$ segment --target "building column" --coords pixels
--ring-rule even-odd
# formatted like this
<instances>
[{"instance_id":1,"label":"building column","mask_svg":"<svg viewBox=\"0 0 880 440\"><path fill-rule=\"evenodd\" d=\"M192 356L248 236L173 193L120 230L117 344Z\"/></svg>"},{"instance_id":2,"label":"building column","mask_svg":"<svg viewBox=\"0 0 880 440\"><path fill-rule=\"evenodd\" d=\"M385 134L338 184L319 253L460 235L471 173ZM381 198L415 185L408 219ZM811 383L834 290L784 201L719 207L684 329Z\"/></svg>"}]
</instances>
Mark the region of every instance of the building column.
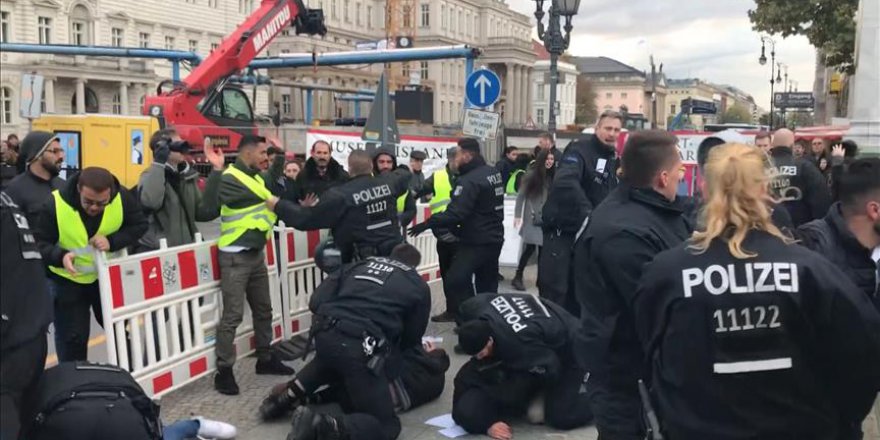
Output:
<instances>
[{"instance_id":1,"label":"building column","mask_svg":"<svg viewBox=\"0 0 880 440\"><path fill-rule=\"evenodd\" d=\"M44 91L46 103L46 113L55 113L55 78L47 77L44 81Z\"/></svg>"},{"instance_id":2,"label":"building column","mask_svg":"<svg viewBox=\"0 0 880 440\"><path fill-rule=\"evenodd\" d=\"M513 69L514 73L512 86L513 86L514 105L513 108L513 118L512 122L514 125L521 123L522 96L521 83L521 79L522 73L521 66L514 64Z\"/></svg>"},{"instance_id":3,"label":"building column","mask_svg":"<svg viewBox=\"0 0 880 440\"><path fill-rule=\"evenodd\" d=\"M85 90L85 86L86 80L82 78L76 78L75 81L76 98L75 114L85 114L86 108Z\"/></svg>"},{"instance_id":4,"label":"building column","mask_svg":"<svg viewBox=\"0 0 880 440\"><path fill-rule=\"evenodd\" d=\"M120 114L125 115L129 115L129 103L128 90L129 84L125 82L121 82L119 85L119 91L121 108L120 109Z\"/></svg>"},{"instance_id":5,"label":"building column","mask_svg":"<svg viewBox=\"0 0 880 440\"><path fill-rule=\"evenodd\" d=\"M880 108L877 104L877 97L880 93L880 74L876 67L880 59L880 43L876 40L880 34L880 2L869 0L861 0L858 13L855 57L858 61L854 78L851 84L848 114L851 126L845 137L854 141L859 145L859 149L864 155L876 157L880 156Z\"/></svg>"},{"instance_id":6,"label":"building column","mask_svg":"<svg viewBox=\"0 0 880 440\"><path fill-rule=\"evenodd\" d=\"M505 64L506 68L506 74L504 80L506 85L502 88L505 90L505 98L504 121L507 126L513 119L514 104L513 89L514 89L513 84L514 69L512 64Z\"/></svg>"},{"instance_id":7,"label":"building column","mask_svg":"<svg viewBox=\"0 0 880 440\"><path fill-rule=\"evenodd\" d=\"M525 82L526 103L525 107L526 111L526 117L524 122L528 122L528 118L532 118L533 121L535 116L534 117L533 103L534 99L533 94L533 78L534 72L532 68L528 66L527 71L525 78L526 84Z\"/></svg>"},{"instance_id":8,"label":"building column","mask_svg":"<svg viewBox=\"0 0 880 440\"><path fill-rule=\"evenodd\" d=\"M521 114L519 123L524 124L527 122L530 106L529 93L529 68L526 64L521 67L521 88L522 102L520 106L520 110Z\"/></svg>"}]
</instances>

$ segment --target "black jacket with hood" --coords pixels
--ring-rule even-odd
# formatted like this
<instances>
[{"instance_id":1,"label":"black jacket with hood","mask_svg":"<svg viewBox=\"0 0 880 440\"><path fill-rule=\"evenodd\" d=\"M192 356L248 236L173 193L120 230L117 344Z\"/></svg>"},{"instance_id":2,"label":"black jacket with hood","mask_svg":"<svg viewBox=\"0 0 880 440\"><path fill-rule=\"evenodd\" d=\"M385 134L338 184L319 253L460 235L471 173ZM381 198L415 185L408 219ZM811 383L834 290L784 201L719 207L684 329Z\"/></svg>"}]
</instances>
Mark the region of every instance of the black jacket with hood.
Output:
<instances>
[{"instance_id":1,"label":"black jacket with hood","mask_svg":"<svg viewBox=\"0 0 880 440\"><path fill-rule=\"evenodd\" d=\"M330 188L346 182L350 177L341 164L331 157L325 175L320 175L315 158L309 158L305 163L304 167L297 177L296 181L296 185L298 193L292 199L299 200L310 194L320 195Z\"/></svg>"},{"instance_id":2,"label":"black jacket with hood","mask_svg":"<svg viewBox=\"0 0 880 440\"><path fill-rule=\"evenodd\" d=\"M409 186L402 192L395 194L398 198L406 194L403 212L398 211L398 220L400 225L405 228L410 224L415 217L416 213L416 206L415 197L409 191ZM384 154L389 155L392 159L392 171L398 168L397 158L396 157L395 152L390 149L382 147L374 150L372 154L374 174L378 175L378 166L377 161L379 155ZM396 200L395 198L395 207L397 207Z\"/></svg>"},{"instance_id":3,"label":"black jacket with hood","mask_svg":"<svg viewBox=\"0 0 880 440\"><path fill-rule=\"evenodd\" d=\"M782 204L789 212L795 227L822 217L827 213L831 203L831 195L825 178L814 164L805 159L794 157L791 148L785 147L775 147L770 152L774 167L775 175L772 184L776 196L782 200Z\"/></svg>"},{"instance_id":4,"label":"black jacket with hood","mask_svg":"<svg viewBox=\"0 0 880 440\"><path fill-rule=\"evenodd\" d=\"M51 192L64 186L64 180L55 175L48 180L34 174L28 167L24 172L14 177L5 189L6 193L10 196L25 214L32 228L38 225L39 214L46 202L51 196ZM52 141L56 138L54 134L46 132L32 132L22 141L21 150L26 162L32 161L41 154Z\"/></svg>"}]
</instances>

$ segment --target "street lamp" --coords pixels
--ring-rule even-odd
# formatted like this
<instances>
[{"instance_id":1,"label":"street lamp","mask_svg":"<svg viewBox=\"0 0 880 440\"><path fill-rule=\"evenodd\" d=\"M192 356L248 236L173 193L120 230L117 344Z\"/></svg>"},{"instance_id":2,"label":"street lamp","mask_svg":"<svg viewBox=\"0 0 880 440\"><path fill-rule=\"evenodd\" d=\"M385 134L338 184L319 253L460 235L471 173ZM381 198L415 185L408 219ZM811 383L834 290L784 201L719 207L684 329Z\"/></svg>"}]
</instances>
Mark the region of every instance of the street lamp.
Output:
<instances>
[{"instance_id":1,"label":"street lamp","mask_svg":"<svg viewBox=\"0 0 880 440\"><path fill-rule=\"evenodd\" d=\"M777 81L775 78L775 69L776 65L775 58L775 41L768 36L761 36L762 47L761 48L761 54L758 61L760 65L765 65L767 62L767 58L765 54L765 46L769 45L771 49L771 55L770 64L771 68L770 81L770 113L769 126L772 131L774 119L774 86Z\"/></svg>"},{"instance_id":2,"label":"street lamp","mask_svg":"<svg viewBox=\"0 0 880 440\"><path fill-rule=\"evenodd\" d=\"M572 28L572 17L577 14L579 8L580 0L550 0L548 27L546 31L542 20L545 14L543 9L545 0L535 0L536 4L535 16L538 28L538 35L543 43L545 48L550 54L550 79L548 132L555 135L556 127L556 91L559 78L558 71L558 57L563 54L570 44L570 35ZM565 17L564 34L560 28L560 16Z\"/></svg>"}]
</instances>

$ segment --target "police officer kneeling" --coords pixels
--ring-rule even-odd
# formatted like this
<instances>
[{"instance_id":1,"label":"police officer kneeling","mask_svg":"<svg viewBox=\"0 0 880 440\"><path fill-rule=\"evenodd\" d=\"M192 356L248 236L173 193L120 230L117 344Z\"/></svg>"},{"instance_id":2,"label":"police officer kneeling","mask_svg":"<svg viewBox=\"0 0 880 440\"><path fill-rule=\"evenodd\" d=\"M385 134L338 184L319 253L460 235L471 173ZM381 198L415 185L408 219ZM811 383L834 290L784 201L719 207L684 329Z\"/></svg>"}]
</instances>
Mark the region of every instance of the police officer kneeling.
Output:
<instances>
[{"instance_id":1,"label":"police officer kneeling","mask_svg":"<svg viewBox=\"0 0 880 440\"><path fill-rule=\"evenodd\" d=\"M452 418L470 433L486 434L495 439L508 439L512 437L511 427L501 420L511 416L522 416L528 409L529 421L536 423L543 422L556 429L573 429L587 424L593 419L586 392L586 371L575 363L573 345L581 329L578 320L556 303L526 294L500 294L496 295L479 295L463 303L461 307L462 324L458 329L459 344L465 352L473 356L456 374Z\"/></svg>"},{"instance_id":2,"label":"police officer kneeling","mask_svg":"<svg viewBox=\"0 0 880 440\"><path fill-rule=\"evenodd\" d=\"M428 320L431 305L430 288L415 270L422 258L416 248L406 243L394 247L389 258L373 257L345 266L334 272L318 286L310 301L310 309L315 315L312 331L316 350L314 359L306 365L288 385L293 394L304 398L323 385L342 382L352 411L339 418L315 412L307 406L301 406L294 412L292 432L288 438L297 440L328 439L397 439L401 428L389 390L388 377L395 377L399 363L399 353L420 345Z\"/></svg>"},{"instance_id":3,"label":"police officer kneeling","mask_svg":"<svg viewBox=\"0 0 880 440\"><path fill-rule=\"evenodd\" d=\"M877 394L880 384L880 316L865 295L821 256L797 245L772 224L766 199L770 190L764 155L758 148L730 143L712 150L706 167L705 230L694 233L690 241L657 255L646 269L634 299L635 323L651 368L652 393L662 427L669 439L838 439L839 420L849 418L852 403Z\"/></svg>"}]
</instances>

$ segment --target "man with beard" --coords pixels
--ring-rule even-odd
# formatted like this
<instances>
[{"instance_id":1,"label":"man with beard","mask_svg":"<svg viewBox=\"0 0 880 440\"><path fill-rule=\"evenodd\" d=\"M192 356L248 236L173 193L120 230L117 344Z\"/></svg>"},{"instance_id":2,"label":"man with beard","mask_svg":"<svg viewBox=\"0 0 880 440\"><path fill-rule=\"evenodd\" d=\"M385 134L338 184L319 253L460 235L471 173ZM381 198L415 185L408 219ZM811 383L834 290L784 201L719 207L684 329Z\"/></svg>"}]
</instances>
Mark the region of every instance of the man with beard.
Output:
<instances>
[{"instance_id":1,"label":"man with beard","mask_svg":"<svg viewBox=\"0 0 880 440\"><path fill-rule=\"evenodd\" d=\"M543 297L565 306L570 313L580 315L573 296L569 294L571 271L572 249L577 238L585 229L593 210L617 185L618 180L616 175L618 164L615 147L624 120L618 112L606 111L601 114L595 127L595 135L571 143L561 158L554 180L548 192L542 215L543 225L543 248L538 267L539 293Z\"/></svg>"},{"instance_id":2,"label":"man with beard","mask_svg":"<svg viewBox=\"0 0 880 440\"><path fill-rule=\"evenodd\" d=\"M416 210L415 198L409 192L409 185L402 193L396 194L397 198L395 200L399 224L404 231L409 224L415 218ZM397 161L393 148L381 147L372 152L374 172L377 175L387 175L393 170L397 168Z\"/></svg>"},{"instance_id":3,"label":"man with beard","mask_svg":"<svg viewBox=\"0 0 880 440\"><path fill-rule=\"evenodd\" d=\"M878 285L878 268L880 264L880 158L854 160L840 180L841 200L833 204L825 217L802 225L798 230L797 236L803 245L827 258L863 292L880 310L880 293ZM849 402L853 407L850 416L841 420L841 439L862 439L861 423L870 409L874 396L868 396L861 402Z\"/></svg>"},{"instance_id":4,"label":"man with beard","mask_svg":"<svg viewBox=\"0 0 880 440\"><path fill-rule=\"evenodd\" d=\"M319 196L331 187L337 186L347 181L349 176L344 169L331 155L331 146L325 141L318 140L311 146L311 157L307 160L303 169L297 177L298 194L296 195L295 200L300 200L311 194Z\"/></svg>"},{"instance_id":5,"label":"man with beard","mask_svg":"<svg viewBox=\"0 0 880 440\"><path fill-rule=\"evenodd\" d=\"M50 197L53 190L59 189L64 185L64 181L58 177L64 160L64 151L57 137L52 133L41 131L33 131L26 136L21 147L22 152L28 165L25 172L17 176L11 181L6 189L7 193L25 214L31 227L35 227L38 223L39 214L43 206Z\"/></svg>"}]
</instances>

